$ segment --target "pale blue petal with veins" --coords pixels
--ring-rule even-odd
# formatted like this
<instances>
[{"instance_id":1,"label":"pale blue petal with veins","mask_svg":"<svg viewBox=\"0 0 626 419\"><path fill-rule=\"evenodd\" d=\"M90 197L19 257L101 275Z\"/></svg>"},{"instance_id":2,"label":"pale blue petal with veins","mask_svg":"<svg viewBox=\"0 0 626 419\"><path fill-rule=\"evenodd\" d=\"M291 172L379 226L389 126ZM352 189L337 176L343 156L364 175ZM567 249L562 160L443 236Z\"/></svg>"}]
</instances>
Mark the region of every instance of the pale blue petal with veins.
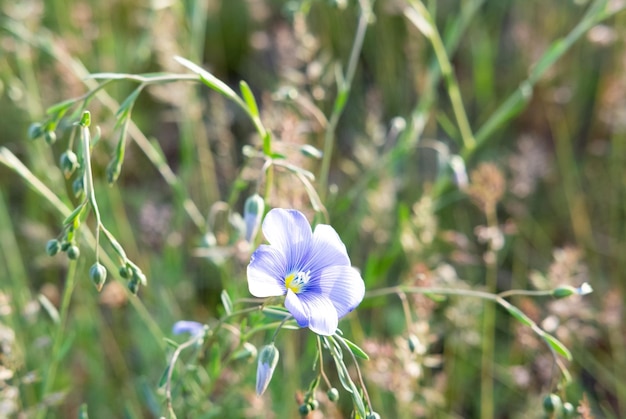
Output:
<instances>
[{"instance_id":1,"label":"pale blue petal with veins","mask_svg":"<svg viewBox=\"0 0 626 419\"><path fill-rule=\"evenodd\" d=\"M331 335L335 333L339 320L358 306L364 297L365 290L364 283L358 271L352 267L345 246L334 229L328 225L318 225L313 232L304 214L295 210L273 209L266 216L262 226L262 231L269 244L260 246L253 254L247 270L249 290L255 297L265 297L286 295L285 306L301 327L306 327L321 335Z\"/></svg>"}]
</instances>

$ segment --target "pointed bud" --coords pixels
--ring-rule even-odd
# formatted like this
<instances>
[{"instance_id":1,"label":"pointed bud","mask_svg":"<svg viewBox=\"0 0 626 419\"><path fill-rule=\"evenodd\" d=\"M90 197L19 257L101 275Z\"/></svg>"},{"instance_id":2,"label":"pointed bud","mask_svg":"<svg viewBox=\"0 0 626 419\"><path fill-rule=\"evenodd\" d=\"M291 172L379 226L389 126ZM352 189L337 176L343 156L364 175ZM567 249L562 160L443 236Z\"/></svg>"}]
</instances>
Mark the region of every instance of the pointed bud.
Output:
<instances>
[{"instance_id":1,"label":"pointed bud","mask_svg":"<svg viewBox=\"0 0 626 419\"><path fill-rule=\"evenodd\" d=\"M130 277L130 275L128 267L125 265L119 267L119 275L124 279L129 279Z\"/></svg>"},{"instance_id":2,"label":"pointed bud","mask_svg":"<svg viewBox=\"0 0 626 419\"><path fill-rule=\"evenodd\" d=\"M263 347L258 357L256 391L258 395L262 395L267 388L271 379L279 359L279 352L273 343Z\"/></svg>"},{"instance_id":3,"label":"pointed bud","mask_svg":"<svg viewBox=\"0 0 626 419\"><path fill-rule=\"evenodd\" d=\"M250 244L255 238L261 223L265 208L264 200L260 195L256 194L248 197L244 205L244 219L246 227L246 242L247 240Z\"/></svg>"},{"instance_id":4,"label":"pointed bud","mask_svg":"<svg viewBox=\"0 0 626 419\"><path fill-rule=\"evenodd\" d=\"M381 419L380 415L376 412L372 412L366 416L366 419Z\"/></svg>"},{"instance_id":5,"label":"pointed bud","mask_svg":"<svg viewBox=\"0 0 626 419\"><path fill-rule=\"evenodd\" d=\"M71 150L68 150L62 154L60 158L60 166L66 179L69 179L77 168L79 167L78 159L75 153Z\"/></svg>"},{"instance_id":6,"label":"pointed bud","mask_svg":"<svg viewBox=\"0 0 626 419\"><path fill-rule=\"evenodd\" d=\"M61 249L61 245L59 241L57 239L53 239L48 241L46 247L46 251L49 256L53 256L57 254Z\"/></svg>"},{"instance_id":7,"label":"pointed bud","mask_svg":"<svg viewBox=\"0 0 626 419\"><path fill-rule=\"evenodd\" d=\"M98 262L95 262L91 267L89 271L89 275L97 290L100 292L106 280L107 272L106 268Z\"/></svg>"}]
</instances>

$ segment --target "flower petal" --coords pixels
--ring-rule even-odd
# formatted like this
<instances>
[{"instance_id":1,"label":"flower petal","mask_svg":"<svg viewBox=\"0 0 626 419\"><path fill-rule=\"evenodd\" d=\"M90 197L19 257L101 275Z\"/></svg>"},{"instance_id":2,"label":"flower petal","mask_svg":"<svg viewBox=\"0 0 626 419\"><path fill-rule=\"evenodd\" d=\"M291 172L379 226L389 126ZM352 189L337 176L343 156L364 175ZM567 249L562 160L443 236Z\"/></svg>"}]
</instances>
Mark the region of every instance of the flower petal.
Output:
<instances>
[{"instance_id":1,"label":"flower petal","mask_svg":"<svg viewBox=\"0 0 626 419\"><path fill-rule=\"evenodd\" d=\"M328 225L321 224L316 226L313 236L313 240L308 259L305 265L300 268L305 271L311 270L311 275L316 276L327 267L338 265L339 266L350 266L350 260L345 246L334 229Z\"/></svg>"},{"instance_id":2,"label":"flower petal","mask_svg":"<svg viewBox=\"0 0 626 419\"><path fill-rule=\"evenodd\" d=\"M337 312L330 299L319 294L313 293L308 293L296 294L288 290L285 302L285 306L295 318L299 326L303 327L307 327L315 333L328 336L334 334L337 328L338 322Z\"/></svg>"},{"instance_id":3,"label":"flower petal","mask_svg":"<svg viewBox=\"0 0 626 419\"><path fill-rule=\"evenodd\" d=\"M175 323L172 329L173 334L177 335L183 333L189 333L194 336L197 336L205 332L204 325L201 323L193 321L186 321L182 320L184 321L179 321Z\"/></svg>"},{"instance_id":4,"label":"flower petal","mask_svg":"<svg viewBox=\"0 0 626 419\"><path fill-rule=\"evenodd\" d=\"M319 277L315 282L315 286L318 288L320 294L328 297L331 301L337 312L338 318L341 318L356 308L364 298L365 290L364 282L359 272L351 266L332 266L322 271Z\"/></svg>"},{"instance_id":5,"label":"flower petal","mask_svg":"<svg viewBox=\"0 0 626 419\"><path fill-rule=\"evenodd\" d=\"M272 296L277 296L285 294L284 278L286 275L286 260L284 254L274 247L266 245L262 245L253 253L250 263L247 268L248 287L251 294L257 297L262 298Z\"/></svg>"},{"instance_id":6,"label":"flower petal","mask_svg":"<svg viewBox=\"0 0 626 419\"><path fill-rule=\"evenodd\" d=\"M288 210L276 208L268 212L263 222L262 229L264 236L271 245L276 248L285 255L287 264L286 269L290 270L302 264L302 261L306 259L310 249L312 238L312 232L309 222L303 214L296 210Z\"/></svg>"}]
</instances>

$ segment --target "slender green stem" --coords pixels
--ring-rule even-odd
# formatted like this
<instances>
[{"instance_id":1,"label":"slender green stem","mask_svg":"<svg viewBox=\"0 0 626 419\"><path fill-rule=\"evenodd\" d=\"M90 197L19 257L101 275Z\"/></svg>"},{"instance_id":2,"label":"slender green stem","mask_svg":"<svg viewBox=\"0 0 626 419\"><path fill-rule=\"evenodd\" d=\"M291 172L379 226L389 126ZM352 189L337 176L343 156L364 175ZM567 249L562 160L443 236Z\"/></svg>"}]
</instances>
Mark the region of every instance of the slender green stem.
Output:
<instances>
[{"instance_id":1,"label":"slender green stem","mask_svg":"<svg viewBox=\"0 0 626 419\"><path fill-rule=\"evenodd\" d=\"M333 108L333 110L325 131L324 138L323 155L319 179L319 194L323 203L326 197L328 186L328 180L335 138L335 131L348 99L359 56L361 52L367 28L371 15L371 7L367 0L360 0L360 14L357 29L351 51L347 69L345 76L341 76L339 83L339 90Z\"/></svg>"},{"instance_id":2,"label":"slender green stem","mask_svg":"<svg viewBox=\"0 0 626 419\"><path fill-rule=\"evenodd\" d=\"M461 135L464 149L473 149L476 143L465 110L457 80L452 68L446 49L445 45L440 35L433 18L424 4L419 0L414 0L410 2L415 9L405 8L405 16L430 40L443 76L446 82L449 96ZM426 25L422 21L426 19Z\"/></svg>"},{"instance_id":3,"label":"slender green stem","mask_svg":"<svg viewBox=\"0 0 626 419\"><path fill-rule=\"evenodd\" d=\"M46 417L48 405L45 400L53 385L57 370L61 360L61 356L60 351L63 344L63 339L66 327L70 303L75 285L77 261L70 260L66 277L65 286L62 297L58 323L51 353L50 364L43 380L41 398L43 401L41 407L36 416L37 419L42 419Z\"/></svg>"}]
</instances>

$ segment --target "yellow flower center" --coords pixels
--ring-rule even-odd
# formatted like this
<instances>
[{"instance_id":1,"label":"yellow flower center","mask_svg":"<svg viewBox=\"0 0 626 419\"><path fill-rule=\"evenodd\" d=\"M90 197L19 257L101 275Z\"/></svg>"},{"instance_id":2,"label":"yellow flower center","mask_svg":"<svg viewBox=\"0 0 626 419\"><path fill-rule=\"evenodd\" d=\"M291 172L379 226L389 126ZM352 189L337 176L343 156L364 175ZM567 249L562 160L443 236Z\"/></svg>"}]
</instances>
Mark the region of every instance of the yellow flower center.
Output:
<instances>
[{"instance_id":1,"label":"yellow flower center","mask_svg":"<svg viewBox=\"0 0 626 419\"><path fill-rule=\"evenodd\" d=\"M298 272L293 272L286 276L285 280L285 284L286 288L292 291L297 294L301 292L304 286L309 282L310 278L310 271L304 272L303 270Z\"/></svg>"}]
</instances>

